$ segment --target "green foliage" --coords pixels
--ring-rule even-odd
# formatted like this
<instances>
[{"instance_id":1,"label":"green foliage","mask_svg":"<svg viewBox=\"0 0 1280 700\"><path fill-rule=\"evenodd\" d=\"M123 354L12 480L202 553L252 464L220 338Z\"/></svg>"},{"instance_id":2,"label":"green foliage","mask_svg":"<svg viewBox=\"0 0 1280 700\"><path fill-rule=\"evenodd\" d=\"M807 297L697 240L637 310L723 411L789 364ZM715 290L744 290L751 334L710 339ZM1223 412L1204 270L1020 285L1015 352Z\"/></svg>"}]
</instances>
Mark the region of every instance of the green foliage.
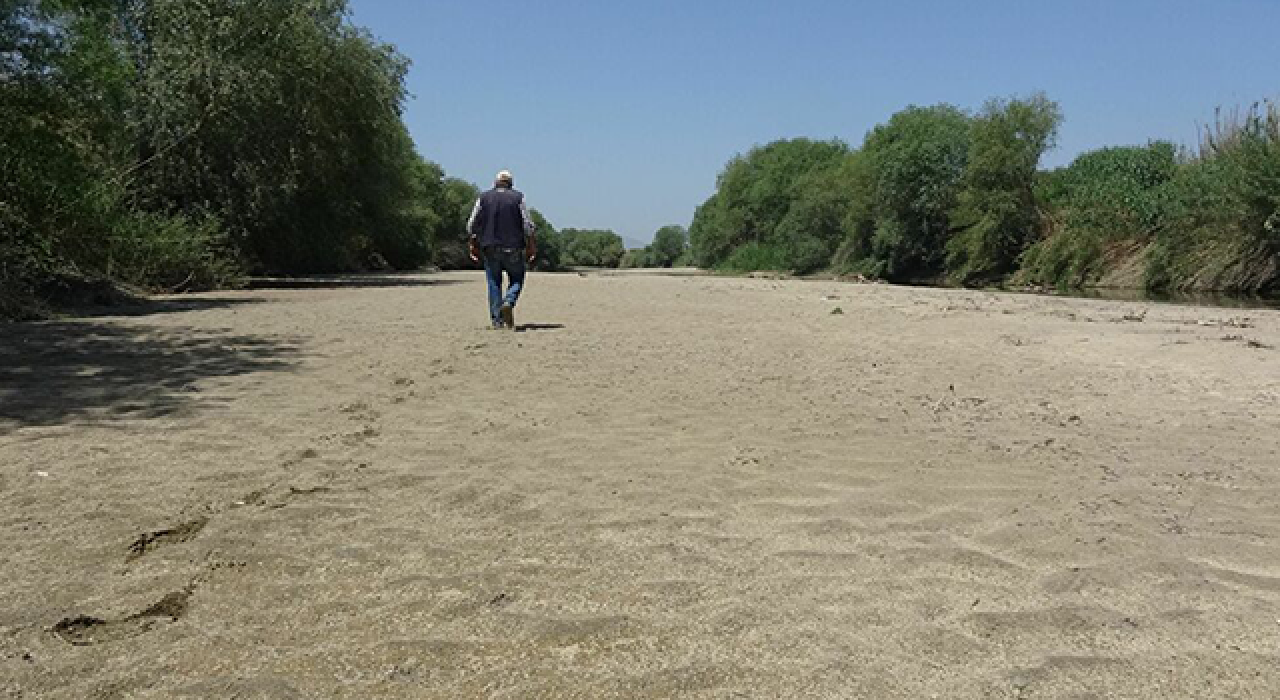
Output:
<instances>
[{"instance_id":1,"label":"green foliage","mask_svg":"<svg viewBox=\"0 0 1280 700\"><path fill-rule=\"evenodd\" d=\"M536 209L530 209L530 217L534 223L538 257L535 262L537 269L549 271L561 270L564 266L563 240L552 224Z\"/></svg>"},{"instance_id":2,"label":"green foliage","mask_svg":"<svg viewBox=\"0 0 1280 700\"><path fill-rule=\"evenodd\" d=\"M242 271L228 251L229 243L219 221L215 218L189 219L185 217L143 212L124 217L113 228L106 241L104 270L110 278L137 285L174 291L222 287L234 284Z\"/></svg>"},{"instance_id":3,"label":"green foliage","mask_svg":"<svg viewBox=\"0 0 1280 700\"><path fill-rule=\"evenodd\" d=\"M701 266L718 266L732 255L735 249L750 243L762 244L768 248L780 251L790 248L785 238L806 222L793 219L784 229L783 224L793 206L834 171L849 155L849 148L840 141L813 141L806 138L773 142L765 146L754 148L744 156L734 157L718 178L716 193L698 209L689 233L694 259ZM815 233L811 245L835 247L835 242L826 240L825 233ZM812 258L809 246L798 246L797 250ZM738 260L756 259L754 254ZM782 263L790 268L792 260Z\"/></svg>"},{"instance_id":4,"label":"green foliage","mask_svg":"<svg viewBox=\"0 0 1280 700\"><path fill-rule=\"evenodd\" d=\"M954 281L965 284L998 281L1013 270L1023 250L1042 236L1044 223L1035 193L1039 162L1044 153L1054 145L1062 118L1059 106L1042 94L1027 99L995 100L989 101L972 123L969 155L951 224L960 231L948 241L946 265L949 275Z\"/></svg>"},{"instance_id":5,"label":"green foliage","mask_svg":"<svg viewBox=\"0 0 1280 700\"><path fill-rule=\"evenodd\" d=\"M437 222L430 236L433 264L443 269L462 269L475 266L470 260L467 243L468 235L466 225L474 204L480 193L475 185L455 178L443 177L443 171L431 163L435 173L439 173L435 187L427 200L427 207L437 215Z\"/></svg>"},{"instance_id":6,"label":"green foliage","mask_svg":"<svg viewBox=\"0 0 1280 700\"><path fill-rule=\"evenodd\" d=\"M850 184L856 197L847 226L849 235L840 264L844 267L876 271L877 276L903 280L934 276L942 270L943 252L950 229L950 217L957 200L961 179L968 161L970 118L955 107L943 105L928 108L910 107L868 133Z\"/></svg>"},{"instance_id":7,"label":"green foliage","mask_svg":"<svg viewBox=\"0 0 1280 700\"><path fill-rule=\"evenodd\" d=\"M672 267L677 260L684 254L688 244L688 233L683 227L673 225L660 228L655 234L651 246L645 249L647 257L641 267Z\"/></svg>"},{"instance_id":8,"label":"green foliage","mask_svg":"<svg viewBox=\"0 0 1280 700\"><path fill-rule=\"evenodd\" d=\"M1026 99L991 102L973 119L951 105L906 109L869 133L860 152L851 152L840 142L778 141L731 160L718 180L716 193L697 210L690 232L694 261L700 265L734 270L783 269L804 273L827 267L898 279L930 278L945 272L961 283L998 279L1012 271L1024 249L1041 235L1042 221L1035 190L1040 156L1053 145L1061 118L1057 105L1041 95Z\"/></svg>"},{"instance_id":9,"label":"green foliage","mask_svg":"<svg viewBox=\"0 0 1280 700\"><path fill-rule=\"evenodd\" d=\"M138 173L138 187L148 208L192 214L212 213L222 220L238 245L259 269L288 273L344 270L363 267L375 253L397 267L410 267L427 262L430 221L403 204L413 200L418 159L400 118L408 60L347 22L344 0L301 0L289 3L262 3L237 0L149 0L128 18L137 26L140 118L135 133L145 166Z\"/></svg>"},{"instance_id":10,"label":"green foliage","mask_svg":"<svg viewBox=\"0 0 1280 700\"><path fill-rule=\"evenodd\" d=\"M1253 108L1240 121L1220 122L1206 141L1199 158L1182 166L1168 186L1168 223L1159 230L1148 252L1144 282L1148 288L1158 290L1212 289L1251 292L1273 292L1280 288L1280 106L1270 103Z\"/></svg>"},{"instance_id":11,"label":"green foliage","mask_svg":"<svg viewBox=\"0 0 1280 700\"><path fill-rule=\"evenodd\" d=\"M0 298L30 297L43 281L60 275L105 276L159 288L223 284L245 265L254 270L293 273L384 267L411 268L458 251L457 243L438 253L435 244L458 240L475 188L444 178L442 170L418 157L401 119L407 59L349 22L346 0L301 0L285 3L233 0L0 0Z\"/></svg>"},{"instance_id":12,"label":"green foliage","mask_svg":"<svg viewBox=\"0 0 1280 700\"><path fill-rule=\"evenodd\" d=\"M812 272L827 267L844 234L844 224L851 204L847 176L852 156L847 157L833 168L810 173L802 181L803 187L775 231L770 247L781 252L786 262L782 267L764 269L783 269L802 274Z\"/></svg>"},{"instance_id":13,"label":"green foliage","mask_svg":"<svg viewBox=\"0 0 1280 700\"><path fill-rule=\"evenodd\" d=\"M0 0L0 313L11 315L52 279L108 277L149 287L193 289L227 284L245 270L298 273L379 267L467 266L465 221L479 191L418 156L401 119L408 60L350 23L347 0L302 0L286 3L237 0ZM963 284L1019 279L1063 286L1093 283L1120 258L1145 252L1145 283L1152 288L1273 289L1280 283L1280 115L1273 103L1219 121L1193 160L1166 144L1098 150L1053 173L1038 172L1041 155L1053 145L1061 118L1057 105L1039 96L990 102L975 117L949 106L907 108L871 131L857 153L839 141L783 140L754 148L726 164L713 195L697 210L689 231L665 226L644 250L627 251L612 230L556 230L536 211L540 267L697 265L740 271L763 269L809 272L828 267L903 280L946 276Z\"/></svg>"},{"instance_id":14,"label":"green foliage","mask_svg":"<svg viewBox=\"0 0 1280 700\"><path fill-rule=\"evenodd\" d=\"M561 248L561 261L564 266L607 267L614 268L618 267L626 251L622 238L611 230L603 230L566 228L559 231L558 237Z\"/></svg>"},{"instance_id":15,"label":"green foliage","mask_svg":"<svg viewBox=\"0 0 1280 700\"><path fill-rule=\"evenodd\" d=\"M1230 140L1224 144L1215 144L1214 157L1224 162L1231 174L1228 180L1234 198L1242 208L1243 219L1239 222L1244 234L1252 241L1274 251L1280 249L1280 104L1270 102L1256 107L1247 114L1243 124L1232 130Z\"/></svg>"},{"instance_id":16,"label":"green foliage","mask_svg":"<svg viewBox=\"0 0 1280 700\"><path fill-rule=\"evenodd\" d=\"M99 19L90 2L79 15L49 3L32 0L5 0L0 13L0 294L14 306L30 303L38 285L56 275L86 272L74 257L95 254L111 225L120 188L111 179L114 151L120 145L111 128L121 120L119 93L124 63L104 54L103 32L92 25Z\"/></svg>"},{"instance_id":17,"label":"green foliage","mask_svg":"<svg viewBox=\"0 0 1280 700\"><path fill-rule=\"evenodd\" d=\"M104 275L147 287L206 287L233 279L240 272L222 237L219 222L209 217L197 223L164 215L142 215L131 211L126 181L130 141L123 125L128 121L133 68L114 36L116 4L109 2L27 2L6 2L0 25L0 149L4 156L0 176L0 295L7 299L6 315L21 313L15 307L34 303L35 294L55 279L89 279Z\"/></svg>"},{"instance_id":18,"label":"green foliage","mask_svg":"<svg viewBox=\"0 0 1280 700\"><path fill-rule=\"evenodd\" d=\"M789 261L786 251L770 245L756 242L750 242L735 249L730 256L716 267L719 272L738 273L757 271L786 271L790 268Z\"/></svg>"},{"instance_id":19,"label":"green foliage","mask_svg":"<svg viewBox=\"0 0 1280 700\"><path fill-rule=\"evenodd\" d=\"M1052 234L1026 252L1020 277L1026 281L1069 287L1091 284L1121 264L1141 269L1143 286L1155 290L1211 289L1256 292L1274 288L1280 272L1275 231L1267 227L1280 202L1280 145L1275 108L1271 105L1251 111L1238 121L1223 122L1208 136L1200 158L1182 161L1172 144L1156 143L1144 148L1112 148L1083 155L1068 168L1049 174L1040 188L1041 197L1054 214Z\"/></svg>"},{"instance_id":20,"label":"green foliage","mask_svg":"<svg viewBox=\"0 0 1280 700\"><path fill-rule=\"evenodd\" d=\"M974 117L953 107L907 108L870 132L860 150L852 153L837 142L779 141L733 158L719 177L716 192L697 209L690 230L690 263L725 271L778 270L809 272L823 268L906 281L945 278L959 284L1034 283L1068 288L1098 283L1143 284L1152 289L1194 289L1256 292L1280 289L1280 108L1271 102L1223 117L1207 135L1198 158L1189 159L1170 143L1106 149L1084 154L1067 168L1041 173L1039 160L1054 144L1062 118L1058 105L1041 94L1029 98L991 101ZM646 253L636 250L625 263L646 264Z\"/></svg>"},{"instance_id":21,"label":"green foliage","mask_svg":"<svg viewBox=\"0 0 1280 700\"><path fill-rule=\"evenodd\" d=\"M696 209L689 232L693 260L697 266L705 268L713 267L729 256L733 249L736 236L733 232L740 231L743 225L741 212L729 209L718 192L712 195Z\"/></svg>"},{"instance_id":22,"label":"green foliage","mask_svg":"<svg viewBox=\"0 0 1280 700\"><path fill-rule=\"evenodd\" d=\"M1124 147L1103 149L1081 155L1069 167L1044 175L1038 189L1038 198L1052 213L1048 235L1025 251L1020 278L1027 282L1066 288L1094 283L1106 270L1112 250L1126 252L1146 244L1167 224L1170 206L1168 185L1178 172L1176 147L1166 142L1157 142L1145 147Z\"/></svg>"},{"instance_id":23,"label":"green foliage","mask_svg":"<svg viewBox=\"0 0 1280 700\"><path fill-rule=\"evenodd\" d=\"M630 269L654 267L652 263L652 250L650 246L642 249L628 249L624 254L619 263L618 267L624 269Z\"/></svg>"}]
</instances>

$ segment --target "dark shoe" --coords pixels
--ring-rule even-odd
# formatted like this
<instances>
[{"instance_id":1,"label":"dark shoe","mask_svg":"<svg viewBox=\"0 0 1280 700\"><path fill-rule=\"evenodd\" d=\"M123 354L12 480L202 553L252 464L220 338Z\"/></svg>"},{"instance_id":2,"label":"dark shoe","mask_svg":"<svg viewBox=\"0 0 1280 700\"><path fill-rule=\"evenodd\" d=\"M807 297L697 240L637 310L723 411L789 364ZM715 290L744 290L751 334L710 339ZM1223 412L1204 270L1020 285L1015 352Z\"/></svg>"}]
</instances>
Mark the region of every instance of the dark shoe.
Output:
<instances>
[{"instance_id":1,"label":"dark shoe","mask_svg":"<svg viewBox=\"0 0 1280 700\"><path fill-rule=\"evenodd\" d=\"M500 313L503 325L510 329L515 330L514 317L514 309L512 305L508 304L503 304L500 310Z\"/></svg>"}]
</instances>

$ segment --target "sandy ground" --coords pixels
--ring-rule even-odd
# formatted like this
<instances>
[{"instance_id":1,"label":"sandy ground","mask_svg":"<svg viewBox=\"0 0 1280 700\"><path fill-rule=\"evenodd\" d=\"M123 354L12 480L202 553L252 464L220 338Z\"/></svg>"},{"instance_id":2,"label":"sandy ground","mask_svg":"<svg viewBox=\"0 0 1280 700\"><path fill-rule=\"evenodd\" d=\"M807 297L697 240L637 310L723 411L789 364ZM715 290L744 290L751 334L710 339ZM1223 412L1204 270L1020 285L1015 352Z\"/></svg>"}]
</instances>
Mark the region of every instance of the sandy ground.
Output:
<instances>
[{"instance_id":1,"label":"sandy ground","mask_svg":"<svg viewBox=\"0 0 1280 700\"><path fill-rule=\"evenodd\" d=\"M816 282L631 275L535 275L517 315L524 333L487 331L481 277L460 273L185 297L140 314L0 328L0 698L1278 698L1280 679L1280 312L1195 308Z\"/></svg>"}]
</instances>

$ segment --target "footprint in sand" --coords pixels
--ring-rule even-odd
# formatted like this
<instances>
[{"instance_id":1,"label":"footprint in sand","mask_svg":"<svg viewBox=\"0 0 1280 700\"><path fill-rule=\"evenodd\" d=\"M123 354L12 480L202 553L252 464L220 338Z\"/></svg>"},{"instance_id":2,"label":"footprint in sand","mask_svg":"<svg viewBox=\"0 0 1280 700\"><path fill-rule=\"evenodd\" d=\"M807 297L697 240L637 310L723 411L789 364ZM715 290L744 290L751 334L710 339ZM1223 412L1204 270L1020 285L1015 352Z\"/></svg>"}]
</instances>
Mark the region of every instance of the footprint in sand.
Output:
<instances>
[{"instance_id":1,"label":"footprint in sand","mask_svg":"<svg viewBox=\"0 0 1280 700\"><path fill-rule=\"evenodd\" d=\"M323 486L319 486L304 488L290 486L288 496L290 497L307 496L328 493L332 491L331 487Z\"/></svg>"},{"instance_id":2,"label":"footprint in sand","mask_svg":"<svg viewBox=\"0 0 1280 700\"><path fill-rule=\"evenodd\" d=\"M138 613L116 620L107 620L90 616L79 616L60 620L51 631L65 642L74 646L88 646L118 641L142 635L164 620L175 623L188 612L190 598L194 592L194 585L168 594L161 600Z\"/></svg>"},{"instance_id":3,"label":"footprint in sand","mask_svg":"<svg viewBox=\"0 0 1280 700\"><path fill-rule=\"evenodd\" d=\"M284 491L278 491L272 486L254 491L231 504L230 508L259 507L269 509L277 509L285 507L291 500L329 493L335 489L327 485L322 484L313 486L288 486ZM367 468L367 464L362 463L357 469Z\"/></svg>"},{"instance_id":4,"label":"footprint in sand","mask_svg":"<svg viewBox=\"0 0 1280 700\"><path fill-rule=\"evenodd\" d=\"M126 561L131 562L162 546L187 542L193 539L206 527L209 522L207 518L201 518L177 526L172 528L144 533L137 538L129 546Z\"/></svg>"}]
</instances>

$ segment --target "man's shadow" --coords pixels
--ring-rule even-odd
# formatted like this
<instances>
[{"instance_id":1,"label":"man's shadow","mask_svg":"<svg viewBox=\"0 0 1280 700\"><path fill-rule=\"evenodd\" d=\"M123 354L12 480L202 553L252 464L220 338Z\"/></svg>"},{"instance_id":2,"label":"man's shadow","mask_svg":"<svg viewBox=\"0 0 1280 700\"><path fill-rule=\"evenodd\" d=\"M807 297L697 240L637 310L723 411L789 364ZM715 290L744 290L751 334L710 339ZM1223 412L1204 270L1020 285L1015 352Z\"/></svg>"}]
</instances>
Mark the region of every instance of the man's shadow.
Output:
<instances>
[{"instance_id":1,"label":"man's shadow","mask_svg":"<svg viewBox=\"0 0 1280 700\"><path fill-rule=\"evenodd\" d=\"M516 324L515 332L551 331L559 330L565 328L564 324L552 323L529 323L527 324Z\"/></svg>"}]
</instances>

